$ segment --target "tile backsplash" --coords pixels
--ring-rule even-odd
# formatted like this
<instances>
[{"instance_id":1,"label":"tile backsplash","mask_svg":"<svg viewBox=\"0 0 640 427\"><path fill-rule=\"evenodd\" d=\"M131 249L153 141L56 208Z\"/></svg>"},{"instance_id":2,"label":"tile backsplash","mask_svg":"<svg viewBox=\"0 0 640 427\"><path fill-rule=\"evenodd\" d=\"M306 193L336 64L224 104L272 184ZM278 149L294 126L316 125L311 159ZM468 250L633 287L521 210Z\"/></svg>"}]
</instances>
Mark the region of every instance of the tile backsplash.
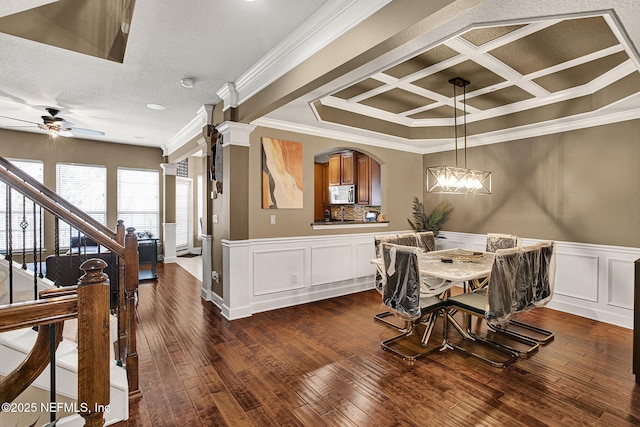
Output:
<instances>
[{"instance_id":1,"label":"tile backsplash","mask_svg":"<svg viewBox=\"0 0 640 427\"><path fill-rule=\"evenodd\" d=\"M350 205L344 205L344 220L355 221L364 221L365 213L368 212L376 212L379 214L381 210L379 206ZM331 216L332 220L341 221L341 206L331 206Z\"/></svg>"}]
</instances>

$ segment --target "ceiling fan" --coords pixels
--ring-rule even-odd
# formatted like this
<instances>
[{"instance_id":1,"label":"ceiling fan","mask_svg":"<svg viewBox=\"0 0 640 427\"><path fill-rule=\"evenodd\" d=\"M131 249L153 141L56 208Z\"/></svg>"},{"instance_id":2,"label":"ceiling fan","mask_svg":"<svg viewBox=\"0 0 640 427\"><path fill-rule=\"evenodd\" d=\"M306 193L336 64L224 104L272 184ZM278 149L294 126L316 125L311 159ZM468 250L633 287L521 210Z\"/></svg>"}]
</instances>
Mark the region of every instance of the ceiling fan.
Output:
<instances>
[{"instance_id":1,"label":"ceiling fan","mask_svg":"<svg viewBox=\"0 0 640 427\"><path fill-rule=\"evenodd\" d=\"M25 120L4 116L0 116L1 117L28 123L48 132L53 136L57 136L72 137L76 135L92 135L97 136L106 134L100 131L75 127L72 123L67 121L63 118L58 116L59 110L54 108L46 108L46 111L50 114L41 116L42 123L33 122ZM28 127L26 126L8 126L11 127Z\"/></svg>"}]
</instances>

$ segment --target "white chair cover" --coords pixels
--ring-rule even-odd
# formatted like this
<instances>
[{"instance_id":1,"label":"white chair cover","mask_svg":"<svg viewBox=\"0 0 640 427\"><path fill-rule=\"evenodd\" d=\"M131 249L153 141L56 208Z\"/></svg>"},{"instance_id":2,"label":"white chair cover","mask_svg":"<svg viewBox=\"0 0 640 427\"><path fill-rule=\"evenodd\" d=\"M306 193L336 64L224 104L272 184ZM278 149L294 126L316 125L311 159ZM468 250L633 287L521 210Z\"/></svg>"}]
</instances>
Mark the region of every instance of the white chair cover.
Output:
<instances>
[{"instance_id":1,"label":"white chair cover","mask_svg":"<svg viewBox=\"0 0 640 427\"><path fill-rule=\"evenodd\" d=\"M435 250L435 237L433 231L426 231L422 232L417 232L416 235L423 251L428 252Z\"/></svg>"},{"instance_id":2,"label":"white chair cover","mask_svg":"<svg viewBox=\"0 0 640 427\"><path fill-rule=\"evenodd\" d=\"M515 312L516 303L515 294L515 286L518 269L522 252L522 248L517 247L508 249L499 249L496 251L488 288L488 307L485 313L485 317L489 325L497 327L505 327Z\"/></svg>"},{"instance_id":3,"label":"white chair cover","mask_svg":"<svg viewBox=\"0 0 640 427\"><path fill-rule=\"evenodd\" d=\"M536 283L534 297L534 305L537 307L541 307L547 304L552 299L554 291L556 264L556 256L555 243L551 241L540 243L541 257L539 278Z\"/></svg>"},{"instance_id":4,"label":"white chair cover","mask_svg":"<svg viewBox=\"0 0 640 427\"><path fill-rule=\"evenodd\" d=\"M495 252L499 249L505 249L512 248L520 246L520 241L518 237L514 235L507 234L491 233L487 234L486 248L486 252Z\"/></svg>"},{"instance_id":5,"label":"white chair cover","mask_svg":"<svg viewBox=\"0 0 640 427\"><path fill-rule=\"evenodd\" d=\"M420 284L419 263L420 249L416 248L392 245L383 242L382 247L386 278L386 283L383 284L382 295L382 303L391 311L399 317L405 320L416 320L421 317L420 302Z\"/></svg>"}]
</instances>

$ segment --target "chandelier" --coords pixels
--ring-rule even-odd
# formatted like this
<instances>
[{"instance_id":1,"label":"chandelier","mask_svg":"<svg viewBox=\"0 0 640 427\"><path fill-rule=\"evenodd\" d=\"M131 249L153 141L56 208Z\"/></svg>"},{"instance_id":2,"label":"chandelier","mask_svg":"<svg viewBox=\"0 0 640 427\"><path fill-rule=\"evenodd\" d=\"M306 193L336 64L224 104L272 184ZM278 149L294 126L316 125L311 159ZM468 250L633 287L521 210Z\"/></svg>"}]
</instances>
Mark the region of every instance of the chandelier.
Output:
<instances>
[{"instance_id":1,"label":"chandelier","mask_svg":"<svg viewBox=\"0 0 640 427\"><path fill-rule=\"evenodd\" d=\"M491 172L487 171L471 169L467 168L467 152L466 111L466 87L471 82L459 77L448 80L453 86L454 128L455 156L455 167L451 166L435 166L427 168L427 192L434 193L467 194L491 194ZM457 99L456 88L463 87L463 97L464 163L464 167L458 167L458 152Z\"/></svg>"}]
</instances>

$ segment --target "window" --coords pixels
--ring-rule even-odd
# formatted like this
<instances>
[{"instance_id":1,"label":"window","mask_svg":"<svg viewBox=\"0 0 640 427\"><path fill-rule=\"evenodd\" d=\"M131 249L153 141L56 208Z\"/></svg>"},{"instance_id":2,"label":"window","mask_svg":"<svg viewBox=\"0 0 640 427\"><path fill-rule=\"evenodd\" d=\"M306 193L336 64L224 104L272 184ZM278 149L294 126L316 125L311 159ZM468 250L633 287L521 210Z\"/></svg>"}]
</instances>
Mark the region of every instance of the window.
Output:
<instances>
[{"instance_id":1,"label":"window","mask_svg":"<svg viewBox=\"0 0 640 427\"><path fill-rule=\"evenodd\" d=\"M157 170L150 170L118 168L118 220L123 220L125 227L134 227L137 233L141 233L145 232L152 237L159 237L159 174Z\"/></svg>"},{"instance_id":2,"label":"window","mask_svg":"<svg viewBox=\"0 0 640 427\"><path fill-rule=\"evenodd\" d=\"M31 251L34 249L34 233L37 228L37 243L41 244L40 239L41 210L38 206L34 217L33 207L34 203L29 199L24 197L16 191L11 190L11 231L12 239L11 246L13 251L25 249ZM6 218L0 230L0 251L6 251L7 247L7 220L9 217L7 213L8 206L7 201L7 187L5 183L0 182L0 218ZM11 163L30 175L42 184L43 181L43 161L15 160L11 160ZM24 220L27 225L24 230L24 235L20 225Z\"/></svg>"},{"instance_id":3,"label":"window","mask_svg":"<svg viewBox=\"0 0 640 427\"><path fill-rule=\"evenodd\" d=\"M183 250L189 248L192 244L192 214L193 210L192 203L192 179L176 177L176 250Z\"/></svg>"},{"instance_id":4,"label":"window","mask_svg":"<svg viewBox=\"0 0 640 427\"><path fill-rule=\"evenodd\" d=\"M188 177L188 158L186 158L182 160L177 162L177 167L176 176L185 178Z\"/></svg>"},{"instance_id":5,"label":"window","mask_svg":"<svg viewBox=\"0 0 640 427\"><path fill-rule=\"evenodd\" d=\"M102 166L57 163L57 193L62 197L101 223L106 225L106 209L107 205L106 192L106 167ZM77 231L64 222L60 221L59 236L60 247L69 247L71 234L76 235Z\"/></svg>"}]
</instances>

